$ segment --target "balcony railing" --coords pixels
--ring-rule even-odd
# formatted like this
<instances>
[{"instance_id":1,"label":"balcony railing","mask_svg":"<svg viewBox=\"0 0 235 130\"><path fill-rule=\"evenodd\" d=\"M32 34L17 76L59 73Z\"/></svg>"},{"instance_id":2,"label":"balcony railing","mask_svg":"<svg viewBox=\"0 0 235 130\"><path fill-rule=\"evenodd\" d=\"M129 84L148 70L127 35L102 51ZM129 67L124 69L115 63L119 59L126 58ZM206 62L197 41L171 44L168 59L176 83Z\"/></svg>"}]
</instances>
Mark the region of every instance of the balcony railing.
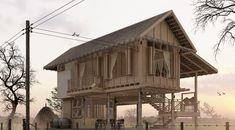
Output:
<instances>
[{"instance_id":1,"label":"balcony railing","mask_svg":"<svg viewBox=\"0 0 235 130\"><path fill-rule=\"evenodd\" d=\"M97 87L100 86L101 81L100 78L96 77L83 77L82 79L78 79L77 81L68 80L68 92L79 91L83 90L90 89L93 87Z\"/></svg>"},{"instance_id":2,"label":"balcony railing","mask_svg":"<svg viewBox=\"0 0 235 130\"><path fill-rule=\"evenodd\" d=\"M107 79L103 80L102 77L83 77L82 80L78 80L74 82L73 82L70 80L68 80L68 92L71 91L78 91L83 90L90 89L94 87L97 87L105 89L110 89L118 87L126 87L140 85L140 84L145 86L152 87L156 87L173 88L178 88L178 82L176 79L166 78L165 77L149 76L140 77L134 76L121 76L123 77L119 77L111 79Z\"/></svg>"}]
</instances>

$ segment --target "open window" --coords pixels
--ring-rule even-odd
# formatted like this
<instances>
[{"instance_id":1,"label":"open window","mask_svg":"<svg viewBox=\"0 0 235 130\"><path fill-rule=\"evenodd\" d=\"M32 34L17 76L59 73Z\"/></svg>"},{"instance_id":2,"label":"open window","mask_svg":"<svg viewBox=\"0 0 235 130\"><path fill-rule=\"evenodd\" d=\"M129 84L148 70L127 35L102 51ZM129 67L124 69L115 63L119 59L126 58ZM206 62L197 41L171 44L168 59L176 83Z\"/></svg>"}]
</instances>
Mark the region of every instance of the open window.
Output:
<instances>
[{"instance_id":1,"label":"open window","mask_svg":"<svg viewBox=\"0 0 235 130\"><path fill-rule=\"evenodd\" d=\"M126 56L124 52L118 52L116 58L116 60L112 69L112 78L116 78L121 77L127 75L127 60Z\"/></svg>"},{"instance_id":2,"label":"open window","mask_svg":"<svg viewBox=\"0 0 235 130\"><path fill-rule=\"evenodd\" d=\"M153 62L153 66L154 74L155 76L159 76L166 77L166 78L170 77L170 68L171 60L170 56L171 56L169 51L165 51L159 50L156 49L154 53Z\"/></svg>"},{"instance_id":3,"label":"open window","mask_svg":"<svg viewBox=\"0 0 235 130\"><path fill-rule=\"evenodd\" d=\"M74 98L72 101L72 118L82 118L82 114L83 102L82 98Z\"/></svg>"}]
</instances>

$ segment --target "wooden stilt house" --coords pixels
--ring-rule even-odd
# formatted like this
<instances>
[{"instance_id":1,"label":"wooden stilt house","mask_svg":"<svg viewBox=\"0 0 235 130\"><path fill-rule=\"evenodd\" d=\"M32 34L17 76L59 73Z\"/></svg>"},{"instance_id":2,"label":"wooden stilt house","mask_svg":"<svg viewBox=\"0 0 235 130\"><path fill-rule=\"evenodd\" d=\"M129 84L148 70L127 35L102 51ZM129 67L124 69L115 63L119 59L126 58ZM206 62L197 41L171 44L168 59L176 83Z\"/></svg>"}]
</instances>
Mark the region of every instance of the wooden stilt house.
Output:
<instances>
[{"instance_id":1,"label":"wooden stilt house","mask_svg":"<svg viewBox=\"0 0 235 130\"><path fill-rule=\"evenodd\" d=\"M211 65L198 55L196 49L192 43L172 10L161 14L132 25L98 38L72 48L64 53L44 67L43 69L57 71L58 87L59 97L63 99L63 116L71 119L74 124L78 122L80 127L89 128L94 128L98 120L105 120L105 128L111 128L113 120L117 119L117 105L137 104L137 128L143 128L142 113L142 104L149 104L156 109L156 113L159 115L157 121L163 127L167 127L171 124L174 124L177 117L193 117L197 124L197 118L200 114L198 109L197 86L197 77L199 76L217 73L217 69ZM180 87L180 78L195 77L195 92L186 92L190 89ZM182 93L182 98L178 100L175 97L175 93ZM186 99L185 95L190 93L194 96ZM168 93L172 98L166 98Z\"/></svg>"}]
</instances>

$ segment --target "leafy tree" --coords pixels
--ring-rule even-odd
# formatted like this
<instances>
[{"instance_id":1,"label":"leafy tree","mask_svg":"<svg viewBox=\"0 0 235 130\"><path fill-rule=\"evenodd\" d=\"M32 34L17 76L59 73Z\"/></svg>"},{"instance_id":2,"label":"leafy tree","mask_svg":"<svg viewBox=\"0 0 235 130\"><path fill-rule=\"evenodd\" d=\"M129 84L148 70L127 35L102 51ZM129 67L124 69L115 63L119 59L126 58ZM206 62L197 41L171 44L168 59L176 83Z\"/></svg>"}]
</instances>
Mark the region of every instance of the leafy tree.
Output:
<instances>
[{"instance_id":1,"label":"leafy tree","mask_svg":"<svg viewBox=\"0 0 235 130\"><path fill-rule=\"evenodd\" d=\"M235 1L233 0L196 0L195 4L194 2L195 8L195 15L196 15L195 19L196 29L200 28L204 30L209 23L215 24L217 21L221 21L226 26L223 28L221 30L220 36L218 41L215 45L214 47L215 51L215 56L217 55L220 50L220 45L226 43L230 43L233 45L234 45L235 39L234 28L235 30L235 23L234 19L235 11Z\"/></svg>"},{"instance_id":2,"label":"leafy tree","mask_svg":"<svg viewBox=\"0 0 235 130\"><path fill-rule=\"evenodd\" d=\"M58 98L58 93L57 95L58 91L56 87L51 91L51 97L50 98L46 98L47 101L49 105L56 113L61 114L62 108L62 100Z\"/></svg>"},{"instance_id":3,"label":"leafy tree","mask_svg":"<svg viewBox=\"0 0 235 130\"><path fill-rule=\"evenodd\" d=\"M13 43L8 43L5 47L1 47L0 50L0 91L1 103L5 105L5 111L10 111L8 118L11 119L13 118L16 112L17 106L20 105L25 104L25 93L24 95L25 90L26 82L25 84L26 74L24 64L25 63L24 58L20 53L18 47ZM31 70L30 75L30 83L31 85L36 82L35 79L34 71Z\"/></svg>"},{"instance_id":4,"label":"leafy tree","mask_svg":"<svg viewBox=\"0 0 235 130\"><path fill-rule=\"evenodd\" d=\"M209 104L205 102L201 108L200 109L203 113L207 115L207 116L215 121L215 123L217 123L217 119L221 117L221 116L217 114L214 108L215 107L210 106Z\"/></svg>"}]
</instances>

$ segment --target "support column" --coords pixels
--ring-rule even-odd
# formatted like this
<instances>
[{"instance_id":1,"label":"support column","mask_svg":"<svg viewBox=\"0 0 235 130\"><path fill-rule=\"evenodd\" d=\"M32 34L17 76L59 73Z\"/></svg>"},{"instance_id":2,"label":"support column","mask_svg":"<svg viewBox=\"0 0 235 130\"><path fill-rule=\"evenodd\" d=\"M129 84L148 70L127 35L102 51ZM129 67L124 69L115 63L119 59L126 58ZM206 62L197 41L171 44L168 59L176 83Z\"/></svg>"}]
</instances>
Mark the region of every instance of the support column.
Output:
<instances>
[{"instance_id":1,"label":"support column","mask_svg":"<svg viewBox=\"0 0 235 130\"><path fill-rule=\"evenodd\" d=\"M174 93L171 93L171 128L174 130L175 126L174 127L175 123L175 97Z\"/></svg>"},{"instance_id":2,"label":"support column","mask_svg":"<svg viewBox=\"0 0 235 130\"><path fill-rule=\"evenodd\" d=\"M165 105L166 107L165 102L165 97L166 97L164 93L162 97L164 101L162 105L163 105L163 112L164 114L166 110L165 109ZM163 115L162 120L163 125L165 128L165 117Z\"/></svg>"},{"instance_id":3,"label":"support column","mask_svg":"<svg viewBox=\"0 0 235 130\"><path fill-rule=\"evenodd\" d=\"M136 128L139 129L143 129L142 120L142 94L143 96L142 91L143 90L139 89L138 96L137 112L137 122L138 120Z\"/></svg>"},{"instance_id":4,"label":"support column","mask_svg":"<svg viewBox=\"0 0 235 130\"><path fill-rule=\"evenodd\" d=\"M83 126L85 129L85 125L86 113L87 109L86 108L86 101L84 96L82 99L82 101L83 105L82 103L83 111L82 115L83 113Z\"/></svg>"},{"instance_id":5,"label":"support column","mask_svg":"<svg viewBox=\"0 0 235 130\"><path fill-rule=\"evenodd\" d=\"M114 98L113 111L113 119L115 119L116 121L117 117L117 109L116 98Z\"/></svg>"},{"instance_id":6,"label":"support column","mask_svg":"<svg viewBox=\"0 0 235 130\"><path fill-rule=\"evenodd\" d=\"M195 86L194 90L195 89L194 95L195 101L194 108L194 112L198 112L198 80L197 79L198 75L196 72L195 75L194 86L195 84L194 88ZM196 115L194 118L195 128L195 130L197 130L198 122L198 118Z\"/></svg>"},{"instance_id":7,"label":"support column","mask_svg":"<svg viewBox=\"0 0 235 130\"><path fill-rule=\"evenodd\" d=\"M138 121L139 123L138 118L139 118L138 115L138 102L136 105L136 128L138 125Z\"/></svg>"},{"instance_id":8,"label":"support column","mask_svg":"<svg viewBox=\"0 0 235 130\"><path fill-rule=\"evenodd\" d=\"M107 106L106 104L107 109L106 113L107 123L106 128L107 130L111 130L110 117L110 113L111 115L110 110L110 95L111 94L107 93Z\"/></svg>"}]
</instances>

